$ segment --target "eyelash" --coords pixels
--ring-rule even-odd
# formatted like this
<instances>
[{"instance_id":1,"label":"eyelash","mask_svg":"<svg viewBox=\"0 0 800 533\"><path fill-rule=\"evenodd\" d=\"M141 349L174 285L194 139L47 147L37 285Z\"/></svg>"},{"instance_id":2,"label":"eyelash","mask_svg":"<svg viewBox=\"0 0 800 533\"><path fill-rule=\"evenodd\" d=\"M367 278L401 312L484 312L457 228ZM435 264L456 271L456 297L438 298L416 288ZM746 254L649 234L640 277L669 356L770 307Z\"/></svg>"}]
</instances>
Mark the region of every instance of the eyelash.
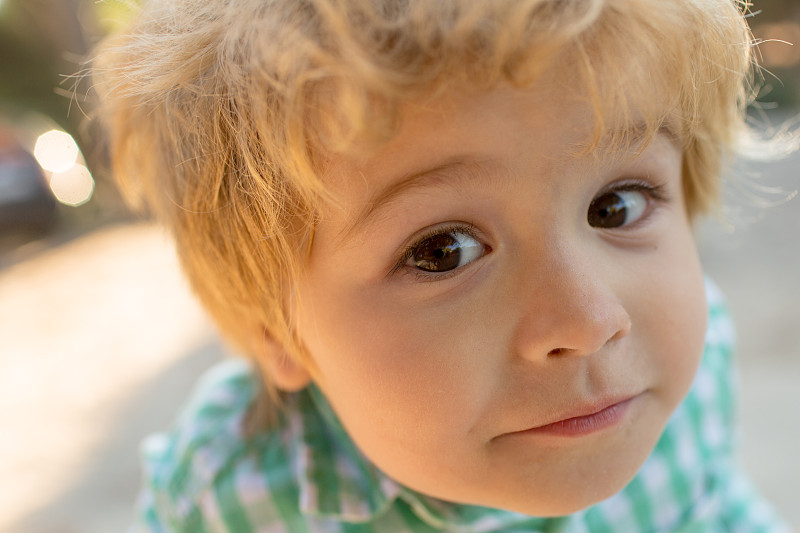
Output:
<instances>
[{"instance_id":1,"label":"eyelash","mask_svg":"<svg viewBox=\"0 0 800 533\"><path fill-rule=\"evenodd\" d=\"M655 184L639 179L632 179L619 182L613 184L596 195L596 197L605 194L619 191L624 192L628 191L641 192L646 194L652 199L659 203L668 203L670 199L665 186L660 184Z\"/></svg>"},{"instance_id":2,"label":"eyelash","mask_svg":"<svg viewBox=\"0 0 800 533\"><path fill-rule=\"evenodd\" d=\"M431 229L422 234L406 245L397 261L389 273L390 276L400 272L414 255L415 251L426 241L439 235L444 235L452 233L462 233L480 242L481 240L474 225L465 223L453 223L442 226L438 226ZM438 273L421 271L423 270L413 269L413 276L419 281L441 281L457 275L463 267ZM486 244L487 253L491 250Z\"/></svg>"}]
</instances>

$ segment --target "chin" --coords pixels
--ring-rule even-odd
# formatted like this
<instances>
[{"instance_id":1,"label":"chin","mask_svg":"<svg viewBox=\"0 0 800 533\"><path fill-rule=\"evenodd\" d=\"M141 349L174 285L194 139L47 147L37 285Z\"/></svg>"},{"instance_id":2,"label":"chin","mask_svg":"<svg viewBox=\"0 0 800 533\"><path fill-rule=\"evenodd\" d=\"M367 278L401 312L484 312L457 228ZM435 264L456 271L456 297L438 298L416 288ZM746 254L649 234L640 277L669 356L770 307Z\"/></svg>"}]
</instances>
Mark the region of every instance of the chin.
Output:
<instances>
[{"instance_id":1,"label":"chin","mask_svg":"<svg viewBox=\"0 0 800 533\"><path fill-rule=\"evenodd\" d=\"M511 505L507 502L493 506L506 510L523 514L529 516L547 518L569 515L586 509L612 496L624 488L624 484L616 489L594 493L590 496L587 495L571 496L563 498L555 498L548 496L537 495L535 503L531 505L531 501L523 502L519 502L519 505Z\"/></svg>"},{"instance_id":2,"label":"chin","mask_svg":"<svg viewBox=\"0 0 800 533\"><path fill-rule=\"evenodd\" d=\"M637 463L615 471L598 472L594 475L576 476L565 483L560 483L555 486L551 485L544 490L542 486L538 486L531 490L521 498L517 495L504 501L495 501L491 506L531 516L544 518L563 516L584 510L613 496L622 490L635 476L641 464Z\"/></svg>"}]
</instances>

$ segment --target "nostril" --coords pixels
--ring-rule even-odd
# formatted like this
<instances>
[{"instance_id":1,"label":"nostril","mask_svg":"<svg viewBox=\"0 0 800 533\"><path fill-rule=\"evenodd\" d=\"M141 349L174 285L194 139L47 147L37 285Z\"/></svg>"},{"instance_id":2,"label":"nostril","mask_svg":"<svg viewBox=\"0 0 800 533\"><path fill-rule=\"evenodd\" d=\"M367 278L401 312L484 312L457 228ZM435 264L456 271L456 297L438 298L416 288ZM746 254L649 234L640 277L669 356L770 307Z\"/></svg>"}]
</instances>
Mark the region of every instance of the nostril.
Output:
<instances>
[{"instance_id":1,"label":"nostril","mask_svg":"<svg viewBox=\"0 0 800 533\"><path fill-rule=\"evenodd\" d=\"M552 350L547 354L550 356L554 356L559 355L565 352L567 350L563 348L557 348Z\"/></svg>"}]
</instances>

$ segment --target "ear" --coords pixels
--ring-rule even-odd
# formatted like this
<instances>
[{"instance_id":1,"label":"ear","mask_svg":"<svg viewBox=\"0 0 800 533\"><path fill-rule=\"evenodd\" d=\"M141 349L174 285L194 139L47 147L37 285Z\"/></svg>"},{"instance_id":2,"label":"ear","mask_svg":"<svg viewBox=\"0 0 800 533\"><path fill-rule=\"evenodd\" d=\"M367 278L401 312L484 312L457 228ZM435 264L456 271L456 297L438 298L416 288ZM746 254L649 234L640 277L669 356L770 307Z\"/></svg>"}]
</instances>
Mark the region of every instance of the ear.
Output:
<instances>
[{"instance_id":1,"label":"ear","mask_svg":"<svg viewBox=\"0 0 800 533\"><path fill-rule=\"evenodd\" d=\"M262 330L255 347L257 356L264 365L274 385L280 390L287 392L295 392L304 388L309 384L311 377L305 366L290 357L284 346L273 338L268 331Z\"/></svg>"}]
</instances>

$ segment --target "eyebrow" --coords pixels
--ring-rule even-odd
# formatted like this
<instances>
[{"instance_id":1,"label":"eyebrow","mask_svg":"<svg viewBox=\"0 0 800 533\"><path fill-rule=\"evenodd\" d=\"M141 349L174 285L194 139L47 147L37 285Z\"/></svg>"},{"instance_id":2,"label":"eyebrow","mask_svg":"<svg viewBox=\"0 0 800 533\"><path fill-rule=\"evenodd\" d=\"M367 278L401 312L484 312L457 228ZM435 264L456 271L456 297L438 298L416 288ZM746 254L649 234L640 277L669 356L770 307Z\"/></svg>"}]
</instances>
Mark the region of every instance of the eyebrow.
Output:
<instances>
[{"instance_id":1,"label":"eyebrow","mask_svg":"<svg viewBox=\"0 0 800 533\"><path fill-rule=\"evenodd\" d=\"M630 147L635 147L641 142L645 140L645 134L649 131L653 133L652 137L648 140L652 141L659 136L663 136L678 149L683 150L682 138L678 133L670 122L665 121L654 130L650 129L645 122L636 122L625 128L617 130L613 130L606 135L607 138L628 139ZM646 149L646 146L641 147Z\"/></svg>"},{"instance_id":2,"label":"eyebrow","mask_svg":"<svg viewBox=\"0 0 800 533\"><path fill-rule=\"evenodd\" d=\"M380 190L368 200L365 206L342 233L342 238L346 238L359 227L365 224L390 205L400 197L418 189L434 187L441 185L453 187L465 181L486 180L491 176L495 176L502 170L502 166L496 161L484 159L480 160L461 158L457 158L437 166L403 175L397 179L391 180L391 184Z\"/></svg>"}]
</instances>

